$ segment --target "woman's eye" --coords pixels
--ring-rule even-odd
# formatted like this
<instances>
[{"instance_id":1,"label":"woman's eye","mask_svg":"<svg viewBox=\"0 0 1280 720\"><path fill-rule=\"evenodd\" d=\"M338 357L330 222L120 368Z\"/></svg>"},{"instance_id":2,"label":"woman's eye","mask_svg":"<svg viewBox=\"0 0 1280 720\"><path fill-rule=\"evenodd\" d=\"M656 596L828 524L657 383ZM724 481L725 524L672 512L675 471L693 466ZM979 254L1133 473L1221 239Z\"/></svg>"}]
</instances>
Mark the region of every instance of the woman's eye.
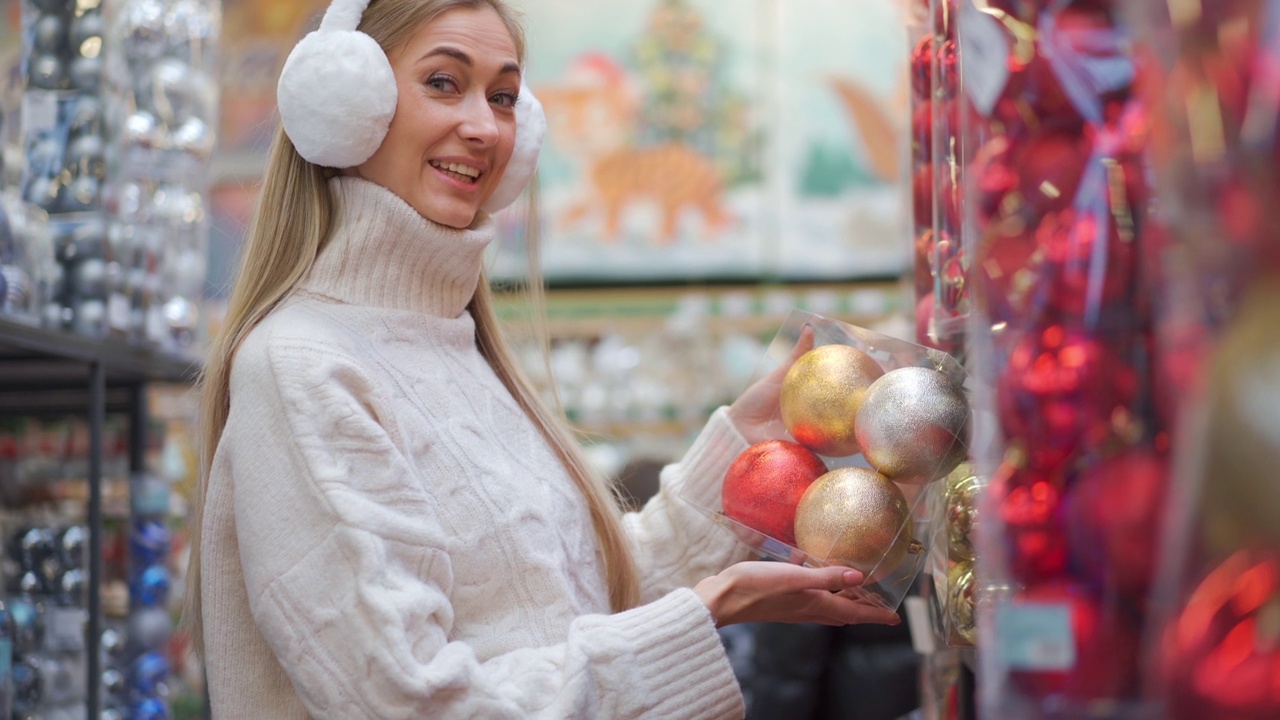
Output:
<instances>
[{"instance_id":1,"label":"woman's eye","mask_svg":"<svg viewBox=\"0 0 1280 720\"><path fill-rule=\"evenodd\" d=\"M451 78L441 75L436 75L428 79L426 84L432 88L444 92L457 92L458 86L456 82Z\"/></svg>"},{"instance_id":2,"label":"woman's eye","mask_svg":"<svg viewBox=\"0 0 1280 720\"><path fill-rule=\"evenodd\" d=\"M518 97L515 93L505 91L495 94L491 99L492 102L502 107L515 107Z\"/></svg>"}]
</instances>

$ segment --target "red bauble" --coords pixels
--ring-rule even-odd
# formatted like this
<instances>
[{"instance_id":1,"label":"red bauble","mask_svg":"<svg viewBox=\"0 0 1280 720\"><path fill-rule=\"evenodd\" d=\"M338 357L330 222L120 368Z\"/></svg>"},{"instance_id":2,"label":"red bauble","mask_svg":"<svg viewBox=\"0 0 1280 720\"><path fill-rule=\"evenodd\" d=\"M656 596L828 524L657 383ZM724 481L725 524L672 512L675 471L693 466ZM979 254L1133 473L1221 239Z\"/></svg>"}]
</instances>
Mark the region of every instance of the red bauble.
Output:
<instances>
[{"instance_id":1,"label":"red bauble","mask_svg":"<svg viewBox=\"0 0 1280 720\"><path fill-rule=\"evenodd\" d=\"M934 231L930 228L920 232L915 239L913 264L914 274L914 282L917 298L933 294L933 272L932 261L935 238ZM944 238L950 236L944 234Z\"/></svg>"},{"instance_id":2,"label":"red bauble","mask_svg":"<svg viewBox=\"0 0 1280 720\"><path fill-rule=\"evenodd\" d=\"M1055 451L1066 457L1081 449L1093 447L1109 435L1114 411L1131 405L1138 390L1138 373L1132 366L1121 360L1111 348L1090 335L1054 325L1019 339L997 381L996 397L1000 423L1006 439L1021 439L1024 445L1043 451Z\"/></svg>"},{"instance_id":3,"label":"red bauble","mask_svg":"<svg viewBox=\"0 0 1280 720\"><path fill-rule=\"evenodd\" d=\"M913 218L918 229L933 227L933 205L935 189L933 169L931 164L926 164L916 169L912 180L912 204Z\"/></svg>"},{"instance_id":4,"label":"red bauble","mask_svg":"<svg viewBox=\"0 0 1280 720\"><path fill-rule=\"evenodd\" d=\"M816 454L799 444L780 440L770 440L753 445L735 459L726 473L722 488L722 509L726 516L776 540L795 547L794 522L796 508L804 492L815 479L827 472L826 466Z\"/></svg>"},{"instance_id":5,"label":"red bauble","mask_svg":"<svg viewBox=\"0 0 1280 720\"><path fill-rule=\"evenodd\" d=\"M917 98L927 99L932 97L932 83L934 56L934 36L930 33L921 38L913 48L910 57L910 68L913 92Z\"/></svg>"},{"instance_id":6,"label":"red bauble","mask_svg":"<svg viewBox=\"0 0 1280 720\"><path fill-rule=\"evenodd\" d=\"M1160 532L1164 513L1169 469L1166 457L1149 450L1134 449L1093 464L1082 471L1071 487L1068 497L1067 520L1074 564L1091 584L1103 591L1115 590L1142 604L1150 587L1159 553Z\"/></svg>"},{"instance_id":7,"label":"red bauble","mask_svg":"<svg viewBox=\"0 0 1280 720\"><path fill-rule=\"evenodd\" d=\"M1138 633L1128 619L1119 616L1114 608L1104 606L1080 586L1065 582L1055 582L1029 588L1015 596L1012 606L1043 606L1049 608L1065 608L1070 617L1069 640L1073 646L1074 663L1060 669L1010 669L1009 682L1023 693L1035 698L1045 698L1052 695L1063 695L1073 704L1104 700L1130 698L1136 694L1139 641Z\"/></svg>"},{"instance_id":8,"label":"red bauble","mask_svg":"<svg viewBox=\"0 0 1280 720\"><path fill-rule=\"evenodd\" d=\"M1105 312L1132 311L1132 306L1126 301L1138 284L1136 238L1121 236L1107 211L1104 199L1100 199L1101 206L1084 213L1069 209L1046 216L1035 232L1036 244L1043 249L1046 262L1044 273L1047 305L1073 319L1085 319L1093 321Z\"/></svg>"},{"instance_id":9,"label":"red bauble","mask_svg":"<svg viewBox=\"0 0 1280 720\"><path fill-rule=\"evenodd\" d=\"M1068 540L1062 520L1061 477L1056 474L1027 470L1007 461L997 469L992 481L992 491L998 499L998 513L1004 536L1008 574L1016 582L1036 584L1064 577L1068 564Z\"/></svg>"},{"instance_id":10,"label":"red bauble","mask_svg":"<svg viewBox=\"0 0 1280 720\"><path fill-rule=\"evenodd\" d=\"M1023 199L1038 215L1063 209L1071 205L1075 197L1082 176L1090 158L1091 150L1089 143L1076 133L1064 131L1046 131L1033 136L1015 148L1012 154L1012 164L1018 175L1018 188Z\"/></svg>"},{"instance_id":11,"label":"red bauble","mask_svg":"<svg viewBox=\"0 0 1280 720\"><path fill-rule=\"evenodd\" d=\"M949 100L956 97L958 85L959 59L956 40L948 38L938 48L935 69L935 91L940 90L942 98Z\"/></svg>"},{"instance_id":12,"label":"red bauble","mask_svg":"<svg viewBox=\"0 0 1280 720\"><path fill-rule=\"evenodd\" d=\"M1035 242L1028 234L1013 235L994 235L980 245L971 271L972 295L976 306L992 323L1007 322L1026 316L1028 299L1038 283L1041 271L1040 259Z\"/></svg>"},{"instance_id":13,"label":"red bauble","mask_svg":"<svg viewBox=\"0 0 1280 720\"><path fill-rule=\"evenodd\" d=\"M957 314L950 311L943 311L940 315L936 309L935 296L930 292L919 297L915 308L916 338L918 343L950 353L961 351L963 334L963 319Z\"/></svg>"},{"instance_id":14,"label":"red bauble","mask_svg":"<svg viewBox=\"0 0 1280 720\"><path fill-rule=\"evenodd\" d=\"M1280 558L1270 554L1239 550L1206 575L1181 608L1175 620L1165 629L1159 654L1159 681L1166 698L1169 720L1201 720L1205 718L1225 718L1231 720L1273 720L1280 716L1280 636L1273 621L1280 609Z\"/></svg>"}]
</instances>

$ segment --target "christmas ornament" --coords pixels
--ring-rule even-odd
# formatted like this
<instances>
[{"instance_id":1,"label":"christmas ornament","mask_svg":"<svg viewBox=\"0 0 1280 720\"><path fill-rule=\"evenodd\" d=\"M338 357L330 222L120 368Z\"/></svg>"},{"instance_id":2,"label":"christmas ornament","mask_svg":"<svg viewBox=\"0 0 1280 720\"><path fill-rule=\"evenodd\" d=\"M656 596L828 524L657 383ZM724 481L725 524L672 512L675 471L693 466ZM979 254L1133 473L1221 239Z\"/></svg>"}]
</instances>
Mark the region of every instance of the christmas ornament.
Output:
<instances>
[{"instance_id":1,"label":"christmas ornament","mask_svg":"<svg viewBox=\"0 0 1280 720\"><path fill-rule=\"evenodd\" d=\"M902 564L909 554L920 552L921 548L912 538L909 506L902 490L884 476L865 468L845 467L828 472L817 479L804 494L797 508L795 530L798 548L813 557L827 563L848 565L863 572L868 582L873 583L885 577Z\"/></svg>"},{"instance_id":2,"label":"christmas ornament","mask_svg":"<svg viewBox=\"0 0 1280 720\"><path fill-rule=\"evenodd\" d=\"M934 58L934 37L931 33L921 38L914 47L910 56L910 69L912 89L916 97L923 98L928 98L932 96L932 81Z\"/></svg>"},{"instance_id":3,"label":"christmas ornament","mask_svg":"<svg viewBox=\"0 0 1280 720\"><path fill-rule=\"evenodd\" d=\"M826 466L818 456L800 444L779 440L771 440L755 444L739 455L728 468L722 487L722 509L726 516L770 537L794 547L796 543L794 525L796 508L804 492L815 479L827 472Z\"/></svg>"},{"instance_id":4,"label":"christmas ornament","mask_svg":"<svg viewBox=\"0 0 1280 720\"><path fill-rule=\"evenodd\" d=\"M1114 350L1092 335L1053 324L1038 333L1024 335L1015 345L997 382L996 397L1000 423L1007 440L1017 439L1038 451L1031 460L1062 461L1079 450L1095 446L1110 434L1114 410L1130 406L1138 392L1138 371L1118 357Z\"/></svg>"},{"instance_id":5,"label":"christmas ornament","mask_svg":"<svg viewBox=\"0 0 1280 720\"><path fill-rule=\"evenodd\" d=\"M1273 554L1240 549L1207 573L1188 597L1171 624L1164 630L1157 656L1159 681L1169 699L1165 709L1170 720L1199 720L1203 718L1230 718L1234 720L1269 720L1280 716L1280 631L1280 560Z\"/></svg>"},{"instance_id":6,"label":"christmas ornament","mask_svg":"<svg viewBox=\"0 0 1280 720\"><path fill-rule=\"evenodd\" d=\"M973 301L978 309L994 323L999 322L1009 323L1026 318L1030 308L1028 300L1043 272L1040 265L1043 254L1030 234L1007 234L996 233L979 245L971 275Z\"/></svg>"},{"instance_id":7,"label":"christmas ornament","mask_svg":"<svg viewBox=\"0 0 1280 720\"><path fill-rule=\"evenodd\" d=\"M867 353L847 345L834 344L818 347L802 355L785 374L780 393L780 409L783 422L791 434L799 443L820 454L835 457L856 454L859 448L855 434L854 422L867 388L884 373L882 369Z\"/></svg>"},{"instance_id":8,"label":"christmas ornament","mask_svg":"<svg viewBox=\"0 0 1280 720\"><path fill-rule=\"evenodd\" d=\"M1022 198L1038 213L1054 212L1068 207L1076 199L1076 191L1090 156L1089 142L1076 133L1050 130L1033 136L1017 146L1013 156L1014 167L1018 169L1018 189Z\"/></svg>"},{"instance_id":9,"label":"christmas ornament","mask_svg":"<svg viewBox=\"0 0 1280 720\"><path fill-rule=\"evenodd\" d=\"M976 641L975 586L975 574L972 562L956 562L947 571L947 602L946 606L947 620L952 633L965 645L974 645Z\"/></svg>"},{"instance_id":10,"label":"christmas ornament","mask_svg":"<svg viewBox=\"0 0 1280 720\"><path fill-rule=\"evenodd\" d=\"M975 557L973 542L973 535L978 516L978 505L979 495L983 487L982 481L973 471L972 465L963 463L947 477L943 499L948 541L948 557L954 561L973 561Z\"/></svg>"},{"instance_id":11,"label":"christmas ornament","mask_svg":"<svg viewBox=\"0 0 1280 720\"><path fill-rule=\"evenodd\" d=\"M1133 238L1120 235L1110 215L1103 206L1083 213L1068 209L1046 217L1036 231L1036 243L1042 249L1046 263L1042 271L1045 282L1042 287L1048 290L1048 305L1072 318L1098 318L1104 310L1111 308L1132 312L1132 303L1128 302L1137 284L1137 254Z\"/></svg>"},{"instance_id":12,"label":"christmas ornament","mask_svg":"<svg viewBox=\"0 0 1280 720\"><path fill-rule=\"evenodd\" d=\"M1064 637L1053 636L1051 642L1066 642L1066 652L1054 654L1063 660L1057 668L1045 669L1011 668L1008 680L1024 692L1042 698L1059 693L1077 703L1123 699L1134 691L1138 665L1139 640L1129 621L1101 604L1082 587L1066 582L1055 582L1029 588L1017 594L1012 602L1015 607L1035 607L1066 610L1069 620L1067 627L1051 629L1067 631Z\"/></svg>"},{"instance_id":13,"label":"christmas ornament","mask_svg":"<svg viewBox=\"0 0 1280 720\"><path fill-rule=\"evenodd\" d=\"M1099 590L1117 590L1136 601L1144 601L1159 557L1159 542L1169 470L1166 458L1150 450L1132 449L1119 455L1089 465L1072 484L1067 495L1067 523L1073 558L1084 576Z\"/></svg>"},{"instance_id":14,"label":"christmas ornament","mask_svg":"<svg viewBox=\"0 0 1280 720\"><path fill-rule=\"evenodd\" d=\"M1062 516L1061 488L1063 484L1061 477L1022 468L1014 461L1006 460L997 469L992 479L992 492L997 501L997 512L1005 547L1007 569L1012 579L1021 583L1039 583L1061 577L1066 573L1068 561L1068 543Z\"/></svg>"},{"instance_id":15,"label":"christmas ornament","mask_svg":"<svg viewBox=\"0 0 1280 720\"><path fill-rule=\"evenodd\" d=\"M931 368L905 367L888 372L871 384L864 397L856 418L856 438L868 462L880 473L897 482L923 484L945 476L964 460L968 453L969 407L964 390L944 374Z\"/></svg>"}]
</instances>

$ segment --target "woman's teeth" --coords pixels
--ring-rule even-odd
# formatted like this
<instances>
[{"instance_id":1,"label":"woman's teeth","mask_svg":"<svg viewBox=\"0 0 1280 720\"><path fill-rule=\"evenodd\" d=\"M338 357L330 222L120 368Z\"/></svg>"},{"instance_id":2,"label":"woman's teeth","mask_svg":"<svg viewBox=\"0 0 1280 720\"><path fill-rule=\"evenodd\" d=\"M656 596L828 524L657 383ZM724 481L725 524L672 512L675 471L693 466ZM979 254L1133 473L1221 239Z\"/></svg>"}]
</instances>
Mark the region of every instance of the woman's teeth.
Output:
<instances>
[{"instance_id":1,"label":"woman's teeth","mask_svg":"<svg viewBox=\"0 0 1280 720\"><path fill-rule=\"evenodd\" d=\"M457 163L446 163L434 161L430 161L430 165L444 172L449 176L464 182L471 183L476 182L481 172L477 168Z\"/></svg>"}]
</instances>

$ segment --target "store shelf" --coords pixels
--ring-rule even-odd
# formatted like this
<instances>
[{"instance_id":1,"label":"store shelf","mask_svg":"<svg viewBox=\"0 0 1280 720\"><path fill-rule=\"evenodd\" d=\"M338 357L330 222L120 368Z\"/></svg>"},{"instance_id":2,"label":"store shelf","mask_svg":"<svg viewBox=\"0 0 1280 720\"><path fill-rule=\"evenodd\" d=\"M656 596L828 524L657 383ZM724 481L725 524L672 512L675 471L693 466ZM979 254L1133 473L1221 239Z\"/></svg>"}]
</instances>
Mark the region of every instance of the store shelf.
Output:
<instances>
[{"instance_id":1,"label":"store shelf","mask_svg":"<svg viewBox=\"0 0 1280 720\"><path fill-rule=\"evenodd\" d=\"M90 365L99 364L103 367L107 388L125 387L147 382L188 383L199 373L199 361L179 355L136 347L116 340L98 340L36 327L0 317L0 394L58 392L86 388L90 378Z\"/></svg>"}]
</instances>

